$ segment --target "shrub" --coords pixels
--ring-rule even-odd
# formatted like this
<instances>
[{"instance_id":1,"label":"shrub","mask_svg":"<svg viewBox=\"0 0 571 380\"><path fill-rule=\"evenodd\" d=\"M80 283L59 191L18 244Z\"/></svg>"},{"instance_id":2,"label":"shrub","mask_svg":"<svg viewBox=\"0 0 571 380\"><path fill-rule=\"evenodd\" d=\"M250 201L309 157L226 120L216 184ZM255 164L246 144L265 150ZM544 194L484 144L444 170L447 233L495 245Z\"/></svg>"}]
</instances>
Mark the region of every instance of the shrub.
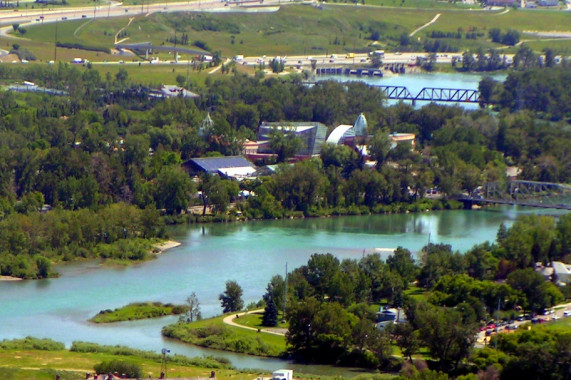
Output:
<instances>
[{"instance_id":1,"label":"shrub","mask_svg":"<svg viewBox=\"0 0 571 380\"><path fill-rule=\"evenodd\" d=\"M142 371L141 367L137 364L129 362L116 360L112 360L103 362L94 366L95 371L100 374L109 373L113 373L117 372L121 375L125 375L129 378L138 378L142 377Z\"/></svg>"},{"instance_id":2,"label":"shrub","mask_svg":"<svg viewBox=\"0 0 571 380\"><path fill-rule=\"evenodd\" d=\"M64 350L66 346L62 343L49 339L40 339L31 337L27 337L23 339L6 340L0 341L0 348L5 349L30 349L46 351L55 351Z\"/></svg>"}]
</instances>

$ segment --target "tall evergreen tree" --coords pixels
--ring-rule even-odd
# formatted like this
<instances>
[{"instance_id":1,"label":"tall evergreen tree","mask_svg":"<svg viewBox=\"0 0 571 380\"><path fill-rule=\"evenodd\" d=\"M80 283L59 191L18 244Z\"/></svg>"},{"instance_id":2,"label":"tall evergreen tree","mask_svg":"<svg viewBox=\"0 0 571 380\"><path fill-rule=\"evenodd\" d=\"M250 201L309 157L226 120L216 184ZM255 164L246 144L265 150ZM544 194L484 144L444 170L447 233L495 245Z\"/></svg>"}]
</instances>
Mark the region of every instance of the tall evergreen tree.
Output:
<instances>
[{"instance_id":1,"label":"tall evergreen tree","mask_svg":"<svg viewBox=\"0 0 571 380\"><path fill-rule=\"evenodd\" d=\"M272 297L268 297L266 301L266 306L263 315L262 322L262 326L273 327L277 326L278 322L278 311Z\"/></svg>"}]
</instances>

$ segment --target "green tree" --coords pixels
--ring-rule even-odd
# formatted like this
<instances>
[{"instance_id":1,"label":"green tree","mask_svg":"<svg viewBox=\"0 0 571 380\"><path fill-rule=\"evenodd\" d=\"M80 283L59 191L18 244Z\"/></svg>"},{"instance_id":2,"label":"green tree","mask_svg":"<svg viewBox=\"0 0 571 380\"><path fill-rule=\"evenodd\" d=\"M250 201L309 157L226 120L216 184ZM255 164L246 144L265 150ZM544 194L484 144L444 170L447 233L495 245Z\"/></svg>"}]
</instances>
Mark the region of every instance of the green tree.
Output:
<instances>
[{"instance_id":1,"label":"green tree","mask_svg":"<svg viewBox=\"0 0 571 380\"><path fill-rule=\"evenodd\" d=\"M235 312L242 310L244 305L242 298L243 291L236 281L227 281L225 291L219 295L219 299L221 303L223 309L223 313Z\"/></svg>"},{"instance_id":2,"label":"green tree","mask_svg":"<svg viewBox=\"0 0 571 380\"><path fill-rule=\"evenodd\" d=\"M315 290L316 294L323 299L332 291L331 286L332 280L339 271L339 261L336 257L329 253L325 254L312 254L307 265L307 273L306 277L308 282Z\"/></svg>"},{"instance_id":3,"label":"green tree","mask_svg":"<svg viewBox=\"0 0 571 380\"><path fill-rule=\"evenodd\" d=\"M492 97L493 92L495 87L498 83L498 82L486 75L479 83L478 90L480 95L479 102L480 106L482 107L486 105L491 103Z\"/></svg>"},{"instance_id":4,"label":"green tree","mask_svg":"<svg viewBox=\"0 0 571 380\"><path fill-rule=\"evenodd\" d=\"M275 327L278 323L278 311L275 303L272 297L264 297L266 302L266 306L263 313L262 322L262 326Z\"/></svg>"},{"instance_id":5,"label":"green tree","mask_svg":"<svg viewBox=\"0 0 571 380\"><path fill-rule=\"evenodd\" d=\"M418 267L415 262L410 251L401 247L398 247L391 256L388 257L386 261L390 270L395 272L399 274L404 281L405 289L407 288L409 283L415 280L418 271Z\"/></svg>"},{"instance_id":6,"label":"green tree","mask_svg":"<svg viewBox=\"0 0 571 380\"><path fill-rule=\"evenodd\" d=\"M378 169L383 165L386 159L391 148L391 141L389 137L388 132L384 131L385 132L377 132L373 137L369 143L369 147L368 148L370 157L376 161L376 165Z\"/></svg>"},{"instance_id":7,"label":"green tree","mask_svg":"<svg viewBox=\"0 0 571 380\"><path fill-rule=\"evenodd\" d=\"M532 312L539 312L563 300L563 296L561 293L552 283L545 281L544 277L539 273L535 272L532 268L527 268L514 271L507 277L507 283L514 289L522 292L526 296L526 301L523 308Z\"/></svg>"},{"instance_id":8,"label":"green tree","mask_svg":"<svg viewBox=\"0 0 571 380\"><path fill-rule=\"evenodd\" d=\"M468 357L474 343L477 330L477 324L469 321L464 321L460 312L456 310L437 307L426 304L420 304L416 311L416 315L414 319L414 327L419 330L420 336L425 344L429 349L431 356L439 361L439 365L441 369L447 371L456 369L462 360Z\"/></svg>"},{"instance_id":9,"label":"green tree","mask_svg":"<svg viewBox=\"0 0 571 380\"><path fill-rule=\"evenodd\" d=\"M165 209L170 214L179 213L188 208L191 198L196 192L196 187L189 175L179 166L164 166L155 179L154 188L154 198L158 209Z\"/></svg>"},{"instance_id":10,"label":"green tree","mask_svg":"<svg viewBox=\"0 0 571 380\"><path fill-rule=\"evenodd\" d=\"M127 80L128 76L128 72L124 69L121 68L117 73L116 72L115 78L119 83L124 84Z\"/></svg>"},{"instance_id":11,"label":"green tree","mask_svg":"<svg viewBox=\"0 0 571 380\"><path fill-rule=\"evenodd\" d=\"M289 158L294 156L302 147L302 142L301 138L294 133L286 133L283 131L276 129L270 133L270 146L273 152L277 154L277 163L285 162Z\"/></svg>"},{"instance_id":12,"label":"green tree","mask_svg":"<svg viewBox=\"0 0 571 380\"><path fill-rule=\"evenodd\" d=\"M423 253L421 258L422 264L420 272L418 277L419 285L429 289L433 287L443 275L451 275L461 273L464 271L464 257L457 252L456 253L452 252L450 245L440 244L430 244L423 249Z\"/></svg>"},{"instance_id":13,"label":"green tree","mask_svg":"<svg viewBox=\"0 0 571 380\"><path fill-rule=\"evenodd\" d=\"M43 256L39 255L35 258L37 269L37 278L45 278L49 277L51 270L51 261L47 258Z\"/></svg>"},{"instance_id":14,"label":"green tree","mask_svg":"<svg viewBox=\"0 0 571 380\"><path fill-rule=\"evenodd\" d=\"M420 343L419 332L413 328L413 326L408 323L399 323L394 326L391 332L395 340L397 345L401 350L404 356L409 358L409 360L412 364L412 356L416 354L420 347Z\"/></svg>"}]
</instances>

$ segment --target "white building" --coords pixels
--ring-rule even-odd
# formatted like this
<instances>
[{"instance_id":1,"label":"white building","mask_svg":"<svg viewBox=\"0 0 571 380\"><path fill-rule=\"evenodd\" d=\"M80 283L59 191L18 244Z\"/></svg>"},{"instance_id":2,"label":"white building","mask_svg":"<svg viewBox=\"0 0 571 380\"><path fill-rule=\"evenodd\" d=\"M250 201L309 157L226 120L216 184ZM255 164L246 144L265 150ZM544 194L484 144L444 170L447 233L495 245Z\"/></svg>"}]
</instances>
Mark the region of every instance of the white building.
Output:
<instances>
[{"instance_id":1,"label":"white building","mask_svg":"<svg viewBox=\"0 0 571 380\"><path fill-rule=\"evenodd\" d=\"M560 283L569 284L571 281L571 265L566 264L562 262L561 262L556 261L552 262L553 271L553 275L556 276L557 282Z\"/></svg>"}]
</instances>

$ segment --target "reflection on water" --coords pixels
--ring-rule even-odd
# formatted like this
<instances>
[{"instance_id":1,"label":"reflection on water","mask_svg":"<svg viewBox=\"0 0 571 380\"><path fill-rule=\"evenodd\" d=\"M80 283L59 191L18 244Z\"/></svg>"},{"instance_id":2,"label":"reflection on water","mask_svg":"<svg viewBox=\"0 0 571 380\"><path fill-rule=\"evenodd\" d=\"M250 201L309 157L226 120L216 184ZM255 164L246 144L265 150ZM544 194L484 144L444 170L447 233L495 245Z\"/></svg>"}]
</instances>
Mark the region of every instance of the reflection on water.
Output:
<instances>
[{"instance_id":1,"label":"reflection on water","mask_svg":"<svg viewBox=\"0 0 571 380\"><path fill-rule=\"evenodd\" d=\"M283 274L286 261L291 269L306 263L311 254L329 252L341 259L358 259L377 248L394 248L401 246L416 252L429 242L451 244L454 249L464 252L475 244L495 239L497 228L501 222L511 225L517 216L523 213L548 212L507 207L476 211L460 210L411 214L359 216L183 226L169 229L173 238L183 244L152 261L127 267L107 267L96 261L63 265L59 267L61 278L36 281L0 282L0 339L21 338L27 336L48 337L70 345L75 339L103 344L119 344L159 352L164 346L174 353L192 356L212 354L229 358L238 368L260 368L268 370L292 366L277 359L266 359L208 350L164 339L160 333L161 328L177 317L96 326L86 321L101 310L116 308L132 302L151 301L182 303L191 292L197 293L204 317L214 316L222 312L217 296L223 291L226 280L236 280L243 287L245 303L260 300L267 283L274 274ZM325 366L303 366L305 372L339 374L341 370Z\"/></svg>"}]
</instances>

